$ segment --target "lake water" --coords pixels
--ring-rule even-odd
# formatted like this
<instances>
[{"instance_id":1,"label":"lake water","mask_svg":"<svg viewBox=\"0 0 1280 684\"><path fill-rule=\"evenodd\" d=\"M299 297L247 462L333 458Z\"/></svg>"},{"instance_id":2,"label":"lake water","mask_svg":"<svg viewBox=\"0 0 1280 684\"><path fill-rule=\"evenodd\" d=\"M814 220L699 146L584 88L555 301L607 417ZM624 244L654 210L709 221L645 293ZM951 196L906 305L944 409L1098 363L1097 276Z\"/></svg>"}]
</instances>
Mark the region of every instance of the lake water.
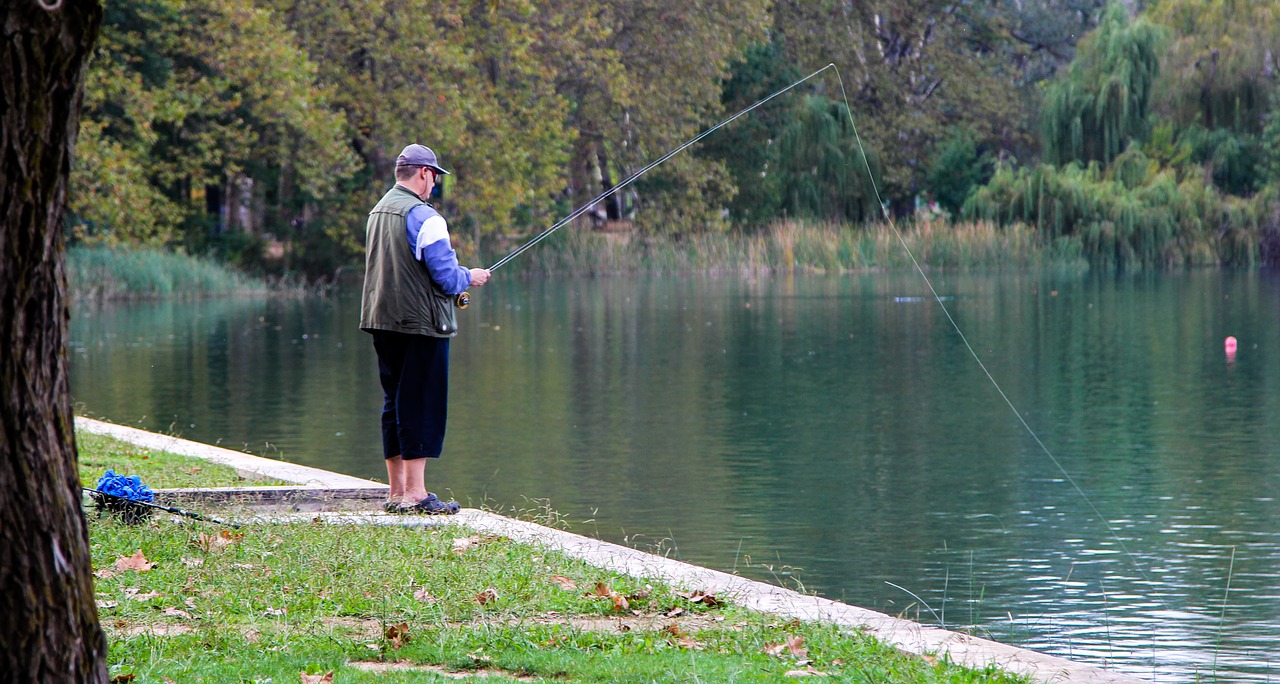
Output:
<instances>
[{"instance_id":1,"label":"lake water","mask_svg":"<svg viewBox=\"0 0 1280 684\"><path fill-rule=\"evenodd\" d=\"M1001 390L997 390L916 273L825 276L560 279L495 278L460 315L463 332L453 341L450 425L444 458L428 465L429 488L509 513L550 506L577 531L844 601L1163 681L1275 679L1280 667L1280 273L1210 271L1170 275L934 275L938 295ZM71 325L72 395L85 415L383 481L378 425L381 397L370 339L357 330L358 292L325 297L158 302L75 308ZM1223 350L1228 335L1240 340L1233 357Z\"/></svg>"}]
</instances>

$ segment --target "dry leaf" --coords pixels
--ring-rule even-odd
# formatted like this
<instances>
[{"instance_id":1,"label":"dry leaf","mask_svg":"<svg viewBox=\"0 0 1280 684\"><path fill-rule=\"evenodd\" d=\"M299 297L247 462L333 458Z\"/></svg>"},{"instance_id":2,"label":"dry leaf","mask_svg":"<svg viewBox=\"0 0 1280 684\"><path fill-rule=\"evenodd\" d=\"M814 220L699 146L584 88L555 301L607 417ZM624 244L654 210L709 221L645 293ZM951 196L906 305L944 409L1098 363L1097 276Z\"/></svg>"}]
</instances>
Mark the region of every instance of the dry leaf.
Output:
<instances>
[{"instance_id":1,"label":"dry leaf","mask_svg":"<svg viewBox=\"0 0 1280 684\"><path fill-rule=\"evenodd\" d=\"M93 573L94 576L100 579L109 579L115 576L116 572L111 569L104 568Z\"/></svg>"},{"instance_id":2,"label":"dry leaf","mask_svg":"<svg viewBox=\"0 0 1280 684\"><path fill-rule=\"evenodd\" d=\"M399 649L404 643L409 641L408 630L408 623L401 623L387 627L384 633L385 638L389 641L394 649Z\"/></svg>"},{"instance_id":3,"label":"dry leaf","mask_svg":"<svg viewBox=\"0 0 1280 684\"><path fill-rule=\"evenodd\" d=\"M576 584L572 579L558 575L553 575L549 578L566 590L572 590L577 588Z\"/></svg>"},{"instance_id":4,"label":"dry leaf","mask_svg":"<svg viewBox=\"0 0 1280 684\"><path fill-rule=\"evenodd\" d=\"M802 636L796 635L790 635L786 641L786 646L791 655L796 658L801 659L807 657L807 649L803 648L804 640Z\"/></svg>"},{"instance_id":5,"label":"dry leaf","mask_svg":"<svg viewBox=\"0 0 1280 684\"><path fill-rule=\"evenodd\" d=\"M685 613L685 609L678 607L673 607L664 615L667 617L677 617Z\"/></svg>"},{"instance_id":6,"label":"dry leaf","mask_svg":"<svg viewBox=\"0 0 1280 684\"><path fill-rule=\"evenodd\" d=\"M333 671L330 671L322 675L311 675L304 672L300 672L301 684L330 684L334 681L333 676Z\"/></svg>"},{"instance_id":7,"label":"dry leaf","mask_svg":"<svg viewBox=\"0 0 1280 684\"><path fill-rule=\"evenodd\" d=\"M140 589L136 587L128 587L123 590L126 598L131 600L142 601L152 600L162 595L158 592L152 591L150 592L140 593Z\"/></svg>"},{"instance_id":8,"label":"dry leaf","mask_svg":"<svg viewBox=\"0 0 1280 684\"><path fill-rule=\"evenodd\" d=\"M99 609L108 609L117 607L119 605L117 601L99 600L94 602Z\"/></svg>"},{"instance_id":9,"label":"dry leaf","mask_svg":"<svg viewBox=\"0 0 1280 684\"><path fill-rule=\"evenodd\" d=\"M281 616L287 613L287 608L280 608L278 609L267 609L264 613L264 615L269 616Z\"/></svg>"},{"instance_id":10,"label":"dry leaf","mask_svg":"<svg viewBox=\"0 0 1280 684\"><path fill-rule=\"evenodd\" d=\"M494 588L490 587L476 595L476 601L482 605L485 605L498 600L498 594Z\"/></svg>"},{"instance_id":11,"label":"dry leaf","mask_svg":"<svg viewBox=\"0 0 1280 684\"><path fill-rule=\"evenodd\" d=\"M803 669L790 670L786 672L784 676L793 677L827 676L829 673L817 670L811 666L807 666Z\"/></svg>"},{"instance_id":12,"label":"dry leaf","mask_svg":"<svg viewBox=\"0 0 1280 684\"><path fill-rule=\"evenodd\" d=\"M203 565L205 559L197 558L191 559L193 558L182 557L181 561L185 566L190 568L199 567Z\"/></svg>"},{"instance_id":13,"label":"dry leaf","mask_svg":"<svg viewBox=\"0 0 1280 684\"><path fill-rule=\"evenodd\" d=\"M114 569L118 572L123 572L131 570L139 572L145 572L150 570L154 565L146 560L141 550L130 556L122 556L115 561Z\"/></svg>"},{"instance_id":14,"label":"dry leaf","mask_svg":"<svg viewBox=\"0 0 1280 684\"><path fill-rule=\"evenodd\" d=\"M134 681L136 677L133 673L129 673L127 674L121 674L114 677L110 680L111 684L127 684Z\"/></svg>"},{"instance_id":15,"label":"dry leaf","mask_svg":"<svg viewBox=\"0 0 1280 684\"><path fill-rule=\"evenodd\" d=\"M701 590L697 590L690 593L686 593L676 592L676 595L686 599L693 603L699 603L711 607L722 605L723 602L718 599L713 592L706 592Z\"/></svg>"},{"instance_id":16,"label":"dry leaf","mask_svg":"<svg viewBox=\"0 0 1280 684\"><path fill-rule=\"evenodd\" d=\"M419 589L414 592L414 599L420 602L429 603L434 603L440 600L430 595L430 594L426 589Z\"/></svg>"},{"instance_id":17,"label":"dry leaf","mask_svg":"<svg viewBox=\"0 0 1280 684\"><path fill-rule=\"evenodd\" d=\"M195 609L196 607L194 599L189 597L184 600L184 603L188 608Z\"/></svg>"},{"instance_id":18,"label":"dry leaf","mask_svg":"<svg viewBox=\"0 0 1280 684\"><path fill-rule=\"evenodd\" d=\"M686 636L677 640L677 645L686 650L702 650L703 646L701 643L696 641L690 637Z\"/></svg>"},{"instance_id":19,"label":"dry leaf","mask_svg":"<svg viewBox=\"0 0 1280 684\"><path fill-rule=\"evenodd\" d=\"M479 535L475 535L465 538L458 538L453 540L453 552L459 554L463 553L472 548L480 544L483 540Z\"/></svg>"},{"instance_id":20,"label":"dry leaf","mask_svg":"<svg viewBox=\"0 0 1280 684\"><path fill-rule=\"evenodd\" d=\"M583 596L592 597L609 598L613 603L616 610L623 611L630 609L627 599L604 583L596 583L594 592L588 592Z\"/></svg>"},{"instance_id":21,"label":"dry leaf","mask_svg":"<svg viewBox=\"0 0 1280 684\"><path fill-rule=\"evenodd\" d=\"M183 610L175 608L167 608L162 611L163 616L182 617L188 619L193 619L192 615Z\"/></svg>"}]
</instances>

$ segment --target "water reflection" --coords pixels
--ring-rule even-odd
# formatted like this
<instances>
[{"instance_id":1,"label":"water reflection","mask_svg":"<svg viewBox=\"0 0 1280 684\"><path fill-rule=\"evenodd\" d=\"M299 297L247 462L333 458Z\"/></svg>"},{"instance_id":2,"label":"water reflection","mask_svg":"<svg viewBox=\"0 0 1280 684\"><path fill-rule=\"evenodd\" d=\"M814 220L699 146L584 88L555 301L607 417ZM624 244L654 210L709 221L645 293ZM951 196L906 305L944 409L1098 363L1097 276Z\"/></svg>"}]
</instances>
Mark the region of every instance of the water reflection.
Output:
<instances>
[{"instance_id":1,"label":"water reflection","mask_svg":"<svg viewBox=\"0 0 1280 684\"><path fill-rule=\"evenodd\" d=\"M1280 638L1277 519L1280 429L1278 283L1273 275L1206 272L1162 277L936 276L935 286L976 352L1046 448L1028 434L913 274L821 277L495 281L474 300L454 348L450 430L445 456L428 474L462 501L510 509L535 508L545 499L581 530L755 578L804 586L828 596L1171 682L1215 675L1227 680L1265 679L1279 671L1270 659ZM73 312L73 394L85 413L367 477L383 478L376 417L381 403L370 340L356 329L358 301L349 294L325 298L152 303ZM1222 352L1227 334L1240 340L1230 364Z\"/></svg>"}]
</instances>

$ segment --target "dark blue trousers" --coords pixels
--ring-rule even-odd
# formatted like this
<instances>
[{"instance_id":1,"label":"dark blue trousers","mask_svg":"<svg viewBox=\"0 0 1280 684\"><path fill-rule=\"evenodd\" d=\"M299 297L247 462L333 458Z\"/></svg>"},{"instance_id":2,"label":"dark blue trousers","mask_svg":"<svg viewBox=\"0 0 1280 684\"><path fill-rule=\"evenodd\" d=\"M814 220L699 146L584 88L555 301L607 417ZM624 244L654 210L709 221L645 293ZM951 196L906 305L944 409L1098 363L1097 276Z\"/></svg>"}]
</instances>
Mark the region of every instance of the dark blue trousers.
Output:
<instances>
[{"instance_id":1,"label":"dark blue trousers","mask_svg":"<svg viewBox=\"0 0 1280 684\"><path fill-rule=\"evenodd\" d=\"M384 458L399 456L407 460L422 458L438 458L442 452L446 426L449 358L449 339L378 330L372 332L379 365L380 382L384 391L384 406L382 416L382 430Z\"/></svg>"}]
</instances>

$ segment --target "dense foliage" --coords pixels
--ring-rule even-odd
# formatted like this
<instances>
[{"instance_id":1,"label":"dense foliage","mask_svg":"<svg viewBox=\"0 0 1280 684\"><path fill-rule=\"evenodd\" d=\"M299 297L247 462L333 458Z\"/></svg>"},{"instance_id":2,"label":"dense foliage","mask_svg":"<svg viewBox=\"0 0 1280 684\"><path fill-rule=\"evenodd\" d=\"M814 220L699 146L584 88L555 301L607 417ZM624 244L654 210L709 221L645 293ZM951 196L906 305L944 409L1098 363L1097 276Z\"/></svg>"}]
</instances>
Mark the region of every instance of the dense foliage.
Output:
<instances>
[{"instance_id":1,"label":"dense foliage","mask_svg":"<svg viewBox=\"0 0 1280 684\"><path fill-rule=\"evenodd\" d=\"M836 66L741 118L592 208L583 226L679 235L728 230L755 233L785 219L811 219L856 227L889 211L900 220L917 214L1032 225L1044 241L1076 240L1096 266L1271 262L1276 258L1280 171L1279 28L1272 4L1231 1L993 0L985 3L805 0L681 3L646 0L446 0L422 7L399 0L109 0L102 41L91 67L74 181L72 238L86 243L181 248L249 266L323 274L360 260L365 212L391 181L393 158L408 141L430 144L453 172L440 198L461 252L473 257L484 244L535 233L713 124L831 63Z\"/></svg>"}]
</instances>

